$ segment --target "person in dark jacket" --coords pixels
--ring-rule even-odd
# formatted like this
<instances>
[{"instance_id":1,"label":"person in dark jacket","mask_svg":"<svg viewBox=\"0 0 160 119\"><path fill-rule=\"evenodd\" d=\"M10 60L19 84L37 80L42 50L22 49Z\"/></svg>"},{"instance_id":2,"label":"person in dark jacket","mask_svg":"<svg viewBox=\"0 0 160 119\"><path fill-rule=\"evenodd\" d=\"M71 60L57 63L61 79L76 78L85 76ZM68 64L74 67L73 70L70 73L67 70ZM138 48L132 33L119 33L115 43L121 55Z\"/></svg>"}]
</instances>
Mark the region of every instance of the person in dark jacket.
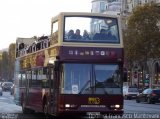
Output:
<instances>
[{"instance_id":1,"label":"person in dark jacket","mask_svg":"<svg viewBox=\"0 0 160 119\"><path fill-rule=\"evenodd\" d=\"M75 40L81 40L82 38L81 34L80 36L80 31L81 30L77 29L73 37Z\"/></svg>"}]
</instances>

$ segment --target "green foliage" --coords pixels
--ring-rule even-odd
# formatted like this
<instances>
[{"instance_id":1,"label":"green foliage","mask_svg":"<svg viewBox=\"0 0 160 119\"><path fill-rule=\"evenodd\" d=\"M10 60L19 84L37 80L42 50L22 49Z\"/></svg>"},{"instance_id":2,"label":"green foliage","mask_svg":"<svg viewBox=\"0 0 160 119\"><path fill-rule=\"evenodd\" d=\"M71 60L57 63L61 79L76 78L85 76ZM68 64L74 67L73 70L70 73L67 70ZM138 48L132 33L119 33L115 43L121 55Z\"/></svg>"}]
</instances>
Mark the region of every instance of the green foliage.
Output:
<instances>
[{"instance_id":1,"label":"green foliage","mask_svg":"<svg viewBox=\"0 0 160 119\"><path fill-rule=\"evenodd\" d=\"M14 66L15 62L15 43L11 43L13 44L10 44L9 49L9 69L8 70L9 74L7 75L9 75L9 79L12 80L14 76L14 68L15 64Z\"/></svg>"},{"instance_id":2,"label":"green foliage","mask_svg":"<svg viewBox=\"0 0 160 119\"><path fill-rule=\"evenodd\" d=\"M6 52L5 50L2 54L2 64L1 67L2 71L1 75L2 73L2 78L6 80L8 80L8 72L9 66L8 68L9 64L8 66L9 59L7 50Z\"/></svg>"},{"instance_id":3,"label":"green foliage","mask_svg":"<svg viewBox=\"0 0 160 119\"><path fill-rule=\"evenodd\" d=\"M1 78L0 79L4 79L10 81L12 80L14 75L14 71L15 57L15 44L13 43L14 44L10 44L8 52L7 51L3 51L2 54L2 60L0 62L0 74Z\"/></svg>"},{"instance_id":4,"label":"green foliage","mask_svg":"<svg viewBox=\"0 0 160 119\"><path fill-rule=\"evenodd\" d=\"M159 12L160 10L157 6L156 4L146 4L146 5L135 8L131 16L129 17L128 22L128 26L126 30L124 32L124 41L125 53L125 57L127 60L128 61L136 61L143 62L148 60L148 58L159 58L160 56L160 47L159 49L160 43L160 39L159 41L160 35L160 16Z\"/></svg>"}]
</instances>

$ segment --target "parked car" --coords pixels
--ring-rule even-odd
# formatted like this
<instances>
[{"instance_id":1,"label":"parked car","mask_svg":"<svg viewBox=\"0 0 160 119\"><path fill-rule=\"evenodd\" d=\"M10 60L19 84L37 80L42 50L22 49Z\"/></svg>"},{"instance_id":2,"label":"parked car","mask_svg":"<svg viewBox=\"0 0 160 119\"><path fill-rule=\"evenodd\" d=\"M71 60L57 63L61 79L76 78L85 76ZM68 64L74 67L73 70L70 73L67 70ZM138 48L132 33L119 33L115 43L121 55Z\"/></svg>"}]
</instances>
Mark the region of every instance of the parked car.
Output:
<instances>
[{"instance_id":1,"label":"parked car","mask_svg":"<svg viewBox=\"0 0 160 119\"><path fill-rule=\"evenodd\" d=\"M2 87L3 91L10 91L12 86L13 86L13 83L11 82L3 82Z\"/></svg>"},{"instance_id":2,"label":"parked car","mask_svg":"<svg viewBox=\"0 0 160 119\"><path fill-rule=\"evenodd\" d=\"M1 97L3 93L2 88L0 85L0 95Z\"/></svg>"},{"instance_id":3,"label":"parked car","mask_svg":"<svg viewBox=\"0 0 160 119\"><path fill-rule=\"evenodd\" d=\"M124 99L135 99L137 95L138 94L139 94L138 88L134 87L124 86L123 89L123 93Z\"/></svg>"},{"instance_id":4,"label":"parked car","mask_svg":"<svg viewBox=\"0 0 160 119\"><path fill-rule=\"evenodd\" d=\"M149 88L147 89L146 89L141 93L138 95L137 94L136 101L137 103L144 102L146 102L150 104L151 102L152 104L160 102L160 89L153 89Z\"/></svg>"}]
</instances>

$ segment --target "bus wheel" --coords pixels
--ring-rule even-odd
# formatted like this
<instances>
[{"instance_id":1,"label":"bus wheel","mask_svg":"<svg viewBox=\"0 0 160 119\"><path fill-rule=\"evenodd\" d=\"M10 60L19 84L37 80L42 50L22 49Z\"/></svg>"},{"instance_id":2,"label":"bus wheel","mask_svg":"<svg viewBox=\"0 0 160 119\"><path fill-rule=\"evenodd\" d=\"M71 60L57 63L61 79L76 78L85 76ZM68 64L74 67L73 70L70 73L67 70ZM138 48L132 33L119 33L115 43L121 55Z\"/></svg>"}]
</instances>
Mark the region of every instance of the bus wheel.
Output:
<instances>
[{"instance_id":1,"label":"bus wheel","mask_svg":"<svg viewBox=\"0 0 160 119\"><path fill-rule=\"evenodd\" d=\"M23 101L22 106L22 111L25 115L26 114L29 112L27 108L26 107L25 101Z\"/></svg>"},{"instance_id":2,"label":"bus wheel","mask_svg":"<svg viewBox=\"0 0 160 119\"><path fill-rule=\"evenodd\" d=\"M48 103L46 101L45 104L43 106L43 111L45 118L46 119L50 118L49 117L48 110Z\"/></svg>"}]
</instances>

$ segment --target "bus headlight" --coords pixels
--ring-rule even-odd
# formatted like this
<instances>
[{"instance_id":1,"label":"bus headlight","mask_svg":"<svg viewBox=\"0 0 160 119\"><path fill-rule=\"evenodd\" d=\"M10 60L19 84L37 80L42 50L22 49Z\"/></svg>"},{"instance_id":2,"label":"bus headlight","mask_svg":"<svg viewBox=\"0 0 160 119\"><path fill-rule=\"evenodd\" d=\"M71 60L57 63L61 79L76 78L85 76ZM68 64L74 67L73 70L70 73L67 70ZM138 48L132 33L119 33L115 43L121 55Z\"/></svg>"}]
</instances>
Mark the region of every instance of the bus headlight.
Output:
<instances>
[{"instance_id":1,"label":"bus headlight","mask_svg":"<svg viewBox=\"0 0 160 119\"><path fill-rule=\"evenodd\" d=\"M68 108L70 107L70 104L65 104L65 107Z\"/></svg>"},{"instance_id":2,"label":"bus headlight","mask_svg":"<svg viewBox=\"0 0 160 119\"><path fill-rule=\"evenodd\" d=\"M109 106L112 108L118 108L116 109L120 108L120 105L116 104L114 105Z\"/></svg>"},{"instance_id":3,"label":"bus headlight","mask_svg":"<svg viewBox=\"0 0 160 119\"><path fill-rule=\"evenodd\" d=\"M120 108L120 105L115 105L115 108Z\"/></svg>"},{"instance_id":4,"label":"bus headlight","mask_svg":"<svg viewBox=\"0 0 160 119\"><path fill-rule=\"evenodd\" d=\"M78 105L72 104L65 104L65 108L76 108L77 106Z\"/></svg>"}]
</instances>

